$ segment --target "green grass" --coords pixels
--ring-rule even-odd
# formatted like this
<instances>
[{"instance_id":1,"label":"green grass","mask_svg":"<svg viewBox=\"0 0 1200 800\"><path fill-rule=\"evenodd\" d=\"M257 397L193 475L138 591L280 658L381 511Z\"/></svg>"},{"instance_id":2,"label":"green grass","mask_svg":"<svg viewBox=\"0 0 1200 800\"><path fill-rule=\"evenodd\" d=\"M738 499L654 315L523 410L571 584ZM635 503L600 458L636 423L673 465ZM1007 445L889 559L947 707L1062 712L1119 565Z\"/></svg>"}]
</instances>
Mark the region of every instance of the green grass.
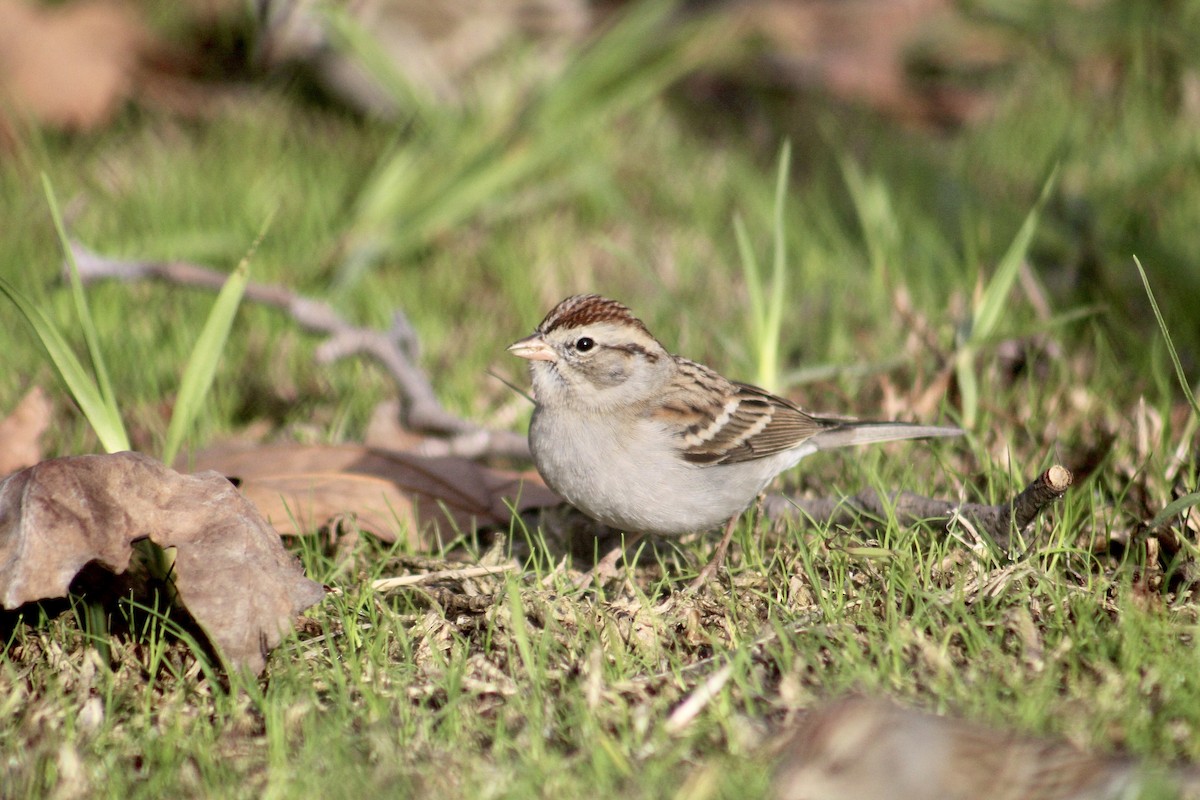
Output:
<instances>
[{"instance_id":1,"label":"green grass","mask_svg":"<svg viewBox=\"0 0 1200 800\"><path fill-rule=\"evenodd\" d=\"M6 795L355 797L371 792L430 797L622 796L691 798L760 796L768 785L762 743L799 710L844 691L867 691L1005 727L1063 736L1088 749L1130 751L1157 765L1200 759L1197 596L1131 547L1094 555L1084 545L1092 536L1131 536L1179 497L1166 523L1194 547L1197 534L1180 521L1197 487L1196 428L1183 383L1200 376L1193 224L1200 213L1200 169L1191 111L1170 78L1200 65L1174 32L1188 30L1188 8L1139 15L1132 0L1085 19L1002 10L1018 60L999 87L993 117L953 136L896 131L894 124L817 99L766 107L773 136L756 151L736 120L705 130L683 91L659 91L698 56L682 34L657 49L637 21L569 74L570 87L502 97L472 116L427 110L413 136L308 105L280 90L188 123L151 111L128 111L109 129L87 136L39 135L0 167L0 276L42 310L78 355L87 352L39 174L53 182L72 237L105 256L197 261L231 273L274 211L253 259L253 277L333 302L352 322L382 326L401 307L421 335L422 360L447 407L482 424L521 426L529 405L486 372L526 385L522 366L503 352L567 293L596 290L627 302L671 349L748 380L762 366L807 382L789 394L817 411L903 416L945 370L975 380L973 400L955 383L917 416L973 419L966 438L817 455L787 479L794 489L832 495L872 487L998 503L1053 462L1076 468L1078 483L1011 561L977 561L942 531L889 524L847 530L741 523L727 576L693 600L679 593L714 544L711 535L644 548L628 583L580 593L532 528L506 532L523 569L503 577L378 595L370 580L406 572L409 555L366 541L335 553L314 539L293 544L311 577L341 589L307 614L312 624L274 652L263 680L208 680L189 646L151 613L122 607L137 635L113 634L105 660L90 645L86 605L26 609L0 626L0 781ZM186 445L197 447L263 422L282 439L356 441L391 386L372 363L315 364L316 341L279 313L242 303ZM134 448L162 453L187 362L215 299L207 293L155 284L102 284L84 289L108 378ZM0 300L0 410L40 383L57 398L47 456L101 450L13 305ZM672 731L665 722L691 691L728 663L730 679L689 725ZM1076 91L1087 56L1115 58L1120 79L1106 92ZM1020 251L1051 308L1044 319L1013 276ZM786 292L775 328L768 260L786 252ZM1055 163L1059 177L1028 242L1021 229ZM792 178L782 203L776 181L782 142L791 139ZM582 122L572 135L530 155L565 118ZM983 312L988 326L962 349L961 333ZM392 182L406 159L428 171ZM756 280L741 270L748 252L763 266ZM1026 358L1017 366L1000 349L1008 341ZM764 309L757 341L746 315ZM484 559L472 544L446 556ZM1144 265L1154 310L1131 256Z\"/></svg>"}]
</instances>

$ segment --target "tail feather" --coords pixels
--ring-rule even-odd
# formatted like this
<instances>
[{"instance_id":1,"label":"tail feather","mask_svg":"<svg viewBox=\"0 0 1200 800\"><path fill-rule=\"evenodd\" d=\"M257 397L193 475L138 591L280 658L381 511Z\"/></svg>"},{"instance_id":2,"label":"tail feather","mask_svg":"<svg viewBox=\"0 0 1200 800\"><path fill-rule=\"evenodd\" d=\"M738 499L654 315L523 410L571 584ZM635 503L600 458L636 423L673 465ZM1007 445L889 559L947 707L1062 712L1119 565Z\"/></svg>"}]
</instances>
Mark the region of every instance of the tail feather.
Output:
<instances>
[{"instance_id":1,"label":"tail feather","mask_svg":"<svg viewBox=\"0 0 1200 800\"><path fill-rule=\"evenodd\" d=\"M963 435L964 431L958 428L893 422L843 422L835 420L822 420L832 426L814 435L809 442L820 450L898 440L956 436Z\"/></svg>"}]
</instances>

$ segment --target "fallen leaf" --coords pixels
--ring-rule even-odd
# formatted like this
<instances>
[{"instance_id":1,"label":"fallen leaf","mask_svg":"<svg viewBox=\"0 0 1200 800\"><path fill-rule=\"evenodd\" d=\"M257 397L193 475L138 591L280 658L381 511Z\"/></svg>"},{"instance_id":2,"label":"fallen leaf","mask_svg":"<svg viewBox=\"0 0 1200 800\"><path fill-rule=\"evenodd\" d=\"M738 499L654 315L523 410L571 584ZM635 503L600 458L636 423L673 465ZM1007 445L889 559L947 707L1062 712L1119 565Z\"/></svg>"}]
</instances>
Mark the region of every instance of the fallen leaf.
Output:
<instances>
[{"instance_id":1,"label":"fallen leaf","mask_svg":"<svg viewBox=\"0 0 1200 800\"><path fill-rule=\"evenodd\" d=\"M35 387L29 390L7 418L0 422L0 477L37 463L42 459L40 439L49 426L52 410L50 403L41 387Z\"/></svg>"},{"instance_id":2,"label":"fallen leaf","mask_svg":"<svg viewBox=\"0 0 1200 800\"><path fill-rule=\"evenodd\" d=\"M306 578L297 560L284 549L278 536L253 506L224 478L212 472L185 476L142 454L127 452L53 459L21 471L0 483L0 604L10 610L29 602L66 596L71 582L84 566L94 561L115 574L129 568L133 542L147 538L164 548L175 548L174 583L178 598L229 666L262 672L268 651L279 643L295 616L324 597L322 586Z\"/></svg>"},{"instance_id":3,"label":"fallen leaf","mask_svg":"<svg viewBox=\"0 0 1200 800\"><path fill-rule=\"evenodd\" d=\"M229 446L207 450L196 457L195 468L214 470L238 480L243 492L283 535L302 535L317 529L331 519L352 514L360 527L391 543L403 532L413 546L424 546L446 526L453 532L469 532L479 527L508 527L514 508L519 512L563 503L533 472L519 473L493 469L463 458L426 456L354 445L283 445Z\"/></svg>"},{"instance_id":4,"label":"fallen leaf","mask_svg":"<svg viewBox=\"0 0 1200 800\"><path fill-rule=\"evenodd\" d=\"M116 108L133 92L134 70L150 38L130 8L111 0L85 0L45 9L19 0L0 0L0 99L40 123L70 129L90 129L108 120Z\"/></svg>"}]
</instances>

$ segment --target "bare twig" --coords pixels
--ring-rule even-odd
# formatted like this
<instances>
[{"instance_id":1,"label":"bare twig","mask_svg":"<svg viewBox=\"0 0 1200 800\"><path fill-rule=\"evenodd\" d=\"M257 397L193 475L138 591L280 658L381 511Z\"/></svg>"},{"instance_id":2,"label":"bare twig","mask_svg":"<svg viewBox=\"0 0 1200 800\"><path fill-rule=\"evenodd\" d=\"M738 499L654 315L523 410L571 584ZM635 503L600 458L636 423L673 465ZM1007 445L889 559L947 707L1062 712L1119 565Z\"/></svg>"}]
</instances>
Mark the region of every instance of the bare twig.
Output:
<instances>
[{"instance_id":1,"label":"bare twig","mask_svg":"<svg viewBox=\"0 0 1200 800\"><path fill-rule=\"evenodd\" d=\"M953 502L919 496L908 492L891 493L884 498L871 489L845 499L822 498L808 499L775 495L765 498L764 509L771 519L792 520L805 516L835 524L848 524L863 514L881 516L893 513L903 526L923 521L944 525L955 517L969 522L973 529L984 532L1001 547L1007 547L1013 532L1023 531L1039 513L1065 494L1072 481L1072 474L1064 467L1054 464L1009 502L993 505Z\"/></svg>"},{"instance_id":2,"label":"bare twig","mask_svg":"<svg viewBox=\"0 0 1200 800\"><path fill-rule=\"evenodd\" d=\"M277 308L289 314L302 329L329 336L317 349L317 361L323 364L363 353L377 360L395 381L403 403L404 422L410 429L448 437L440 441L428 442L426 455L529 457L526 438L510 431L492 431L454 415L441 405L428 378L417 362L417 337L403 312L396 310L390 331L382 331L349 325L329 304L302 296L286 288L251 282L246 288L245 297L251 301ZM152 279L174 284L218 290L228 276L210 268L186 262L129 261L107 258L91 251L76 242L71 243L82 281L89 282L110 279L129 281Z\"/></svg>"}]
</instances>

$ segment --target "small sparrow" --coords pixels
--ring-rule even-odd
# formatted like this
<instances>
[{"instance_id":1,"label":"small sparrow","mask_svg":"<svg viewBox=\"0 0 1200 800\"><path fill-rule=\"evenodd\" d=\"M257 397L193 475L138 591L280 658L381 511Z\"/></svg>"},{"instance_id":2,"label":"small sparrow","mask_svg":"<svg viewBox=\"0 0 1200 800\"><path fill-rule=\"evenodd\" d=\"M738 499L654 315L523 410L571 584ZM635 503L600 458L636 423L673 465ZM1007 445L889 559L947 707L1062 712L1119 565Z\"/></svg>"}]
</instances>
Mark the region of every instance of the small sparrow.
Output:
<instances>
[{"instance_id":1,"label":"small sparrow","mask_svg":"<svg viewBox=\"0 0 1200 800\"><path fill-rule=\"evenodd\" d=\"M711 576L723 557L737 519L777 475L818 450L890 440L959 435L960 429L887 422L853 422L812 416L792 403L755 386L730 381L709 368L667 351L625 305L594 294L568 297L551 310L532 335L511 344L508 351L530 361L535 407L529 434L532 457L546 483L589 517L631 534L679 534L706 530L727 522L724 538L696 584Z\"/></svg>"},{"instance_id":2,"label":"small sparrow","mask_svg":"<svg viewBox=\"0 0 1200 800\"><path fill-rule=\"evenodd\" d=\"M972 800L979 797L994 800L1118 800L1140 796L1137 763L1122 756L1084 753L1064 742L1041 739L903 708L883 701L851 697L807 713L781 750L770 795L775 800Z\"/></svg>"}]
</instances>

